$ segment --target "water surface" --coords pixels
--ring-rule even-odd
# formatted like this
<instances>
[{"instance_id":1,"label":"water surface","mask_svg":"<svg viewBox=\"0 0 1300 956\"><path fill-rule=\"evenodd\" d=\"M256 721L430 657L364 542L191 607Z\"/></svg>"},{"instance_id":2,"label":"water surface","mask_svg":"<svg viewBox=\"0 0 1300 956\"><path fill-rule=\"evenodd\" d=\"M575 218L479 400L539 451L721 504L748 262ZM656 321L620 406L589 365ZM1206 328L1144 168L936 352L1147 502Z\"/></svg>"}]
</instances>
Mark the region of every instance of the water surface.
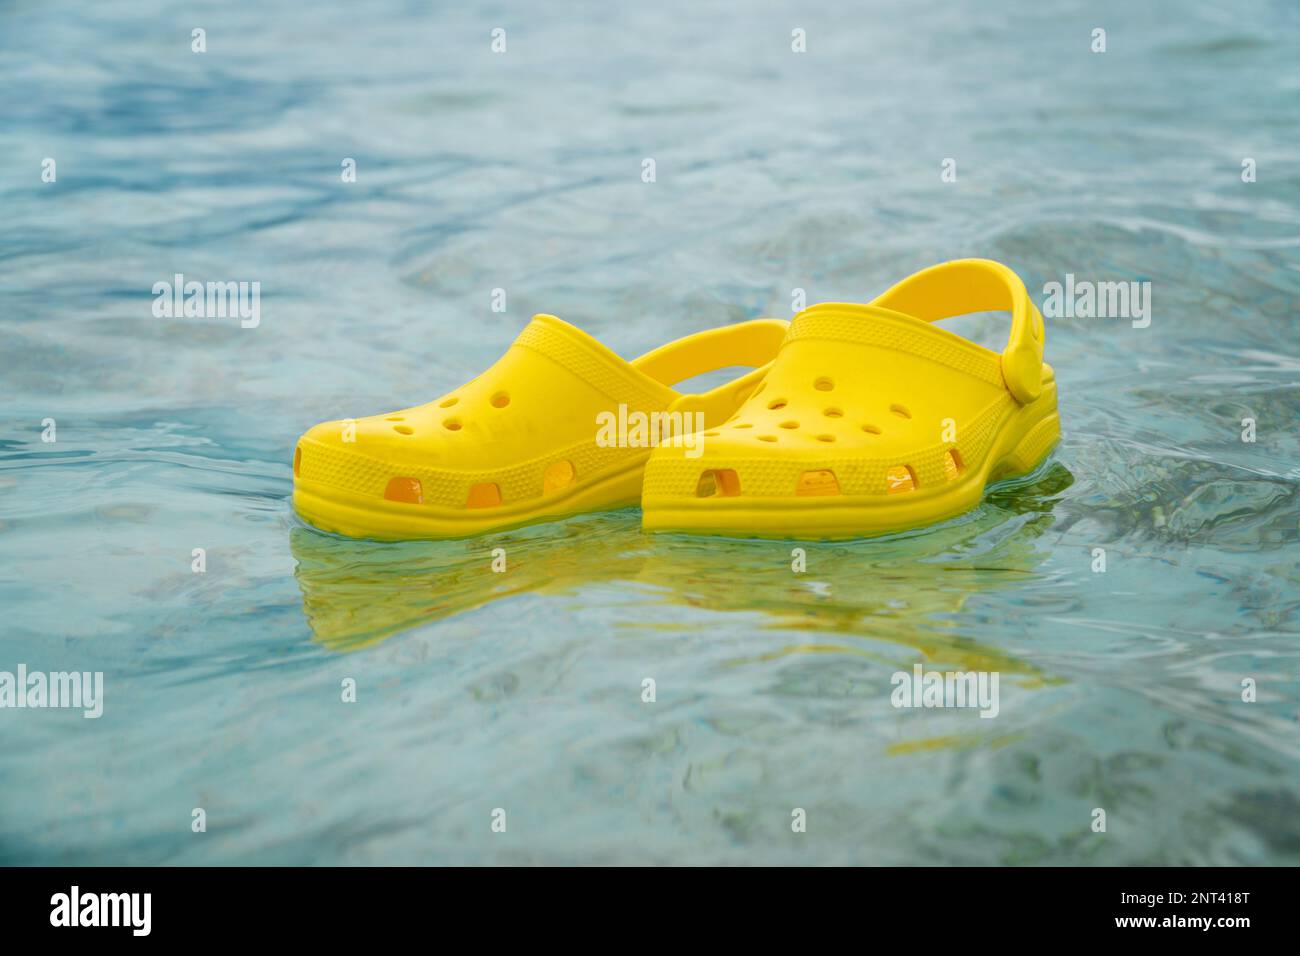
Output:
<instances>
[{"instance_id":1,"label":"water surface","mask_svg":"<svg viewBox=\"0 0 1300 956\"><path fill-rule=\"evenodd\" d=\"M97 3L77 13L21 2L0 10L0 332L0 669L104 671L105 714L0 710L0 863L686 863L1271 864L1300 862L1300 652L1297 647L1300 234L1300 18L1293 4L1015 2L987 11L937 3L563 5L291 4ZM807 573L793 574L789 544L643 536L635 510L595 515L466 542L381 544L343 540L305 527L290 509L292 443L311 423L423 403L486 368L536 310L562 315L629 356L691 331L762 315L789 316L794 288L815 300L864 301L917 268L964 255L1007 261L1038 297L1047 281L1150 281L1153 321L1048 318L1047 354L1060 379L1064 441L1049 464L956 522L890 540L807 546ZM890 677L914 666L999 672L1000 714L893 708ZM154 317L152 286L173 277L261 282L261 322ZM999 349L1005 322L985 315L956 327ZM509 572L490 572L492 548L507 548ZM507 29L507 53L490 52L492 28ZM793 28L807 30L808 53L790 52ZM1107 28L1107 53L1089 51L1096 26ZM190 52L193 28L206 29L207 53ZM791 832L792 809L807 811L807 833ZM207 811L207 833L191 832L193 808Z\"/></svg>"}]
</instances>

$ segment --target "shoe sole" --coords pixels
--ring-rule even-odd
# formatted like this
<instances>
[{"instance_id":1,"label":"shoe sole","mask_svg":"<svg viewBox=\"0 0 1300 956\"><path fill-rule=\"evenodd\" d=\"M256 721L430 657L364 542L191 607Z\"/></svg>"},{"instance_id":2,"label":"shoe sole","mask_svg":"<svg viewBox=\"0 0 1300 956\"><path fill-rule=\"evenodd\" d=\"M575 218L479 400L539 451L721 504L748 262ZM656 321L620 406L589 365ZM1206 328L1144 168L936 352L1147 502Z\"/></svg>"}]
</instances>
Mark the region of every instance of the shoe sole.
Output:
<instances>
[{"instance_id":1,"label":"shoe sole","mask_svg":"<svg viewBox=\"0 0 1300 956\"><path fill-rule=\"evenodd\" d=\"M324 531L351 537L387 541L422 539L456 539L503 531L589 512L612 510L638 505L645 459L548 499L542 504L531 501L479 509L458 509L377 499L295 477L292 506L306 523Z\"/></svg>"}]
</instances>

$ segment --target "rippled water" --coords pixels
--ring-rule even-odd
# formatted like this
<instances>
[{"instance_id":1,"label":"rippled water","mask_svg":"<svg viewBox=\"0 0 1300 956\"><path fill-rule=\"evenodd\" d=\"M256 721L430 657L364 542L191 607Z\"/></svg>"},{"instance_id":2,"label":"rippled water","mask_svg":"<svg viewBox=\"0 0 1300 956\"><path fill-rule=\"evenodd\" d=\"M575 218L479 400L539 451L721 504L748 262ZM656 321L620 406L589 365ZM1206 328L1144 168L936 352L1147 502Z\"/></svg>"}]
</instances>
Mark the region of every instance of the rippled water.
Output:
<instances>
[{"instance_id":1,"label":"rippled water","mask_svg":"<svg viewBox=\"0 0 1300 956\"><path fill-rule=\"evenodd\" d=\"M86 5L79 14L26 2L0 7L0 363L0 669L104 671L105 713L0 709L0 862L184 863L480 862L1300 863L1300 651L1297 647L1300 234L1300 18L1294 3L1015 3L986 8L901 0L860 5L522 5L426 10L426 4ZM343 540L303 527L289 508L293 440L313 422L419 404L486 368L536 310L563 315L629 356L686 332L762 314L789 316L792 293L862 302L921 266L969 254L1008 261L1035 292L1064 277L1152 282L1153 322L1049 318L1047 354L1061 380L1063 444L1047 466L957 522L884 541L808 546L808 573L791 573L789 544L643 536L635 510L587 517L468 542L379 544ZM1000 714L893 708L890 676L916 665L1000 673ZM261 282L261 322L153 317L151 287L179 272L188 278ZM959 324L991 346L1006 333L996 316ZM508 574L488 570L495 546L509 552ZM507 53L490 53L490 30L507 29ZM1107 53L1089 52L1093 27L1107 29ZM192 28L207 30L207 53L190 52ZM790 52L793 28L807 30L808 53ZM491 289L507 289L508 311L491 312ZM192 549L206 548L207 573L191 573ZM957 160L957 183L939 181L944 158ZM642 158L656 159L657 182L640 181ZM191 833L192 809L207 811L207 833ZM357 182L340 181L343 158L357 160ZM493 809L507 810L507 832L490 832ZM1093 808L1107 810L1107 833L1092 833ZM791 832L794 807L807 811L807 833ZM1257 442L1242 442L1242 418L1256 419ZM345 678L357 681L357 703L339 700Z\"/></svg>"}]
</instances>

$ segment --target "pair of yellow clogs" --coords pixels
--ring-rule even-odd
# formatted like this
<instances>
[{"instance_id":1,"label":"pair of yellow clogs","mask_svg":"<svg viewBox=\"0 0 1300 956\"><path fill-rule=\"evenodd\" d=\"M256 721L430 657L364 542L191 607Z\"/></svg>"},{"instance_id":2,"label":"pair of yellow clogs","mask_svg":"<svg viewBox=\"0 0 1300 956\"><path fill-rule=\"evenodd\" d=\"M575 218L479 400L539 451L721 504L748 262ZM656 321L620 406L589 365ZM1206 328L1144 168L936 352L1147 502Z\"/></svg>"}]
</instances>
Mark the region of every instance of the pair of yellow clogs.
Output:
<instances>
[{"instance_id":1,"label":"pair of yellow clogs","mask_svg":"<svg viewBox=\"0 0 1300 956\"><path fill-rule=\"evenodd\" d=\"M318 424L300 438L294 456L294 507L305 520L327 531L380 539L463 537L580 513L641 504L646 530L801 539L855 538L903 530L951 518L977 505L988 483L1034 470L1060 438L1054 371L1043 361L1044 323L1015 272L993 261L968 258L918 271L866 305L825 303L806 308L791 321L760 319L684 337L628 362L585 333L553 316L537 315L498 361L474 380L427 404L382 415ZM1008 346L999 355L930 323L944 318L986 310L1011 312ZM754 370L704 393L679 393L673 384L735 365Z\"/></svg>"}]
</instances>

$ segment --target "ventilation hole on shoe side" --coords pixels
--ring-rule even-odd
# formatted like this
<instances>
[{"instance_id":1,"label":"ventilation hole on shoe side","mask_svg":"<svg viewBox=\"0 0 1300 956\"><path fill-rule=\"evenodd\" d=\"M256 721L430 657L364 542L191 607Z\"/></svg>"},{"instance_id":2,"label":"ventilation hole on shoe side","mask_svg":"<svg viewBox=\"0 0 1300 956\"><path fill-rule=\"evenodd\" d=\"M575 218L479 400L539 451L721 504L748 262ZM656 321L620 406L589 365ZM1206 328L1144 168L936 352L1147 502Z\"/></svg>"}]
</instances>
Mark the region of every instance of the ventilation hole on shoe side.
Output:
<instances>
[{"instance_id":1,"label":"ventilation hole on shoe side","mask_svg":"<svg viewBox=\"0 0 1300 956\"><path fill-rule=\"evenodd\" d=\"M909 465L897 465L890 468L886 474L887 486L887 493L891 494L911 491L918 487L914 471Z\"/></svg>"},{"instance_id":2,"label":"ventilation hole on shoe side","mask_svg":"<svg viewBox=\"0 0 1300 956\"><path fill-rule=\"evenodd\" d=\"M944 465L946 477L948 481L954 481L960 474L963 467L959 454L956 449L950 449L945 452L944 459Z\"/></svg>"},{"instance_id":3,"label":"ventilation hole on shoe side","mask_svg":"<svg viewBox=\"0 0 1300 956\"><path fill-rule=\"evenodd\" d=\"M480 483L472 486L469 491L466 507L471 509L500 506L502 499L500 489L496 483Z\"/></svg>"},{"instance_id":4,"label":"ventilation hole on shoe side","mask_svg":"<svg viewBox=\"0 0 1300 956\"><path fill-rule=\"evenodd\" d=\"M771 435L760 435L756 436L758 440L766 442L776 442L778 437Z\"/></svg>"},{"instance_id":5,"label":"ventilation hole on shoe side","mask_svg":"<svg viewBox=\"0 0 1300 956\"><path fill-rule=\"evenodd\" d=\"M702 498L715 497L735 497L740 495L740 483L737 471L730 469L704 470L700 476L695 495Z\"/></svg>"},{"instance_id":6,"label":"ventilation hole on shoe side","mask_svg":"<svg viewBox=\"0 0 1300 956\"><path fill-rule=\"evenodd\" d=\"M796 496L820 496L837 495L841 493L836 476L833 471L826 469L805 471L799 478L795 492Z\"/></svg>"},{"instance_id":7,"label":"ventilation hole on shoe side","mask_svg":"<svg viewBox=\"0 0 1300 956\"><path fill-rule=\"evenodd\" d=\"M384 498L388 500L405 503L422 504L422 488L421 483L418 479L410 477L395 477L390 479L385 490Z\"/></svg>"},{"instance_id":8,"label":"ventilation hole on shoe side","mask_svg":"<svg viewBox=\"0 0 1300 956\"><path fill-rule=\"evenodd\" d=\"M443 408L448 408L454 406L458 401L458 397L450 397L440 402L439 406Z\"/></svg>"},{"instance_id":9,"label":"ventilation hole on shoe side","mask_svg":"<svg viewBox=\"0 0 1300 956\"><path fill-rule=\"evenodd\" d=\"M576 473L573 464L567 460L561 460L548 465L544 472L543 479L543 494L549 494L560 490L573 483Z\"/></svg>"},{"instance_id":10,"label":"ventilation hole on shoe side","mask_svg":"<svg viewBox=\"0 0 1300 956\"><path fill-rule=\"evenodd\" d=\"M400 422L404 421L404 416L390 416L385 419L386 421L393 422Z\"/></svg>"},{"instance_id":11,"label":"ventilation hole on shoe side","mask_svg":"<svg viewBox=\"0 0 1300 956\"><path fill-rule=\"evenodd\" d=\"M402 424L404 425L394 425L393 430L398 433L404 435L411 435L415 432L412 427Z\"/></svg>"},{"instance_id":12,"label":"ventilation hole on shoe side","mask_svg":"<svg viewBox=\"0 0 1300 956\"><path fill-rule=\"evenodd\" d=\"M753 427L752 423L736 423L733 427L737 429L747 429Z\"/></svg>"},{"instance_id":13,"label":"ventilation hole on shoe side","mask_svg":"<svg viewBox=\"0 0 1300 956\"><path fill-rule=\"evenodd\" d=\"M882 433L881 429L877 426L870 424L866 424L862 426L862 431L870 434L877 435L883 434Z\"/></svg>"},{"instance_id":14,"label":"ventilation hole on shoe side","mask_svg":"<svg viewBox=\"0 0 1300 956\"><path fill-rule=\"evenodd\" d=\"M459 431L463 427L461 421L456 418L451 418L444 420L443 425L447 430L454 431Z\"/></svg>"},{"instance_id":15,"label":"ventilation hole on shoe side","mask_svg":"<svg viewBox=\"0 0 1300 956\"><path fill-rule=\"evenodd\" d=\"M836 436L829 434L820 434L815 437L818 442L831 443L836 441Z\"/></svg>"},{"instance_id":16,"label":"ventilation hole on shoe side","mask_svg":"<svg viewBox=\"0 0 1300 956\"><path fill-rule=\"evenodd\" d=\"M717 437L720 433L717 431L707 431L702 434L706 437Z\"/></svg>"},{"instance_id":17,"label":"ventilation hole on shoe side","mask_svg":"<svg viewBox=\"0 0 1300 956\"><path fill-rule=\"evenodd\" d=\"M302 451L301 446L297 446L295 449L293 468L294 475L297 476L301 474Z\"/></svg>"},{"instance_id":18,"label":"ventilation hole on shoe side","mask_svg":"<svg viewBox=\"0 0 1300 956\"><path fill-rule=\"evenodd\" d=\"M768 410L778 410L785 407L788 403L786 399L782 398L771 400L767 406Z\"/></svg>"},{"instance_id":19,"label":"ventilation hole on shoe side","mask_svg":"<svg viewBox=\"0 0 1300 956\"><path fill-rule=\"evenodd\" d=\"M825 417L836 418L841 418L844 414L840 408L836 407L829 407L824 409L823 414Z\"/></svg>"},{"instance_id":20,"label":"ventilation hole on shoe side","mask_svg":"<svg viewBox=\"0 0 1300 956\"><path fill-rule=\"evenodd\" d=\"M500 408L504 408L510 404L510 397L508 393L504 391L500 391L491 396L490 402L493 407Z\"/></svg>"},{"instance_id":21,"label":"ventilation hole on shoe side","mask_svg":"<svg viewBox=\"0 0 1300 956\"><path fill-rule=\"evenodd\" d=\"M799 426L799 422L795 421L787 421L780 423L779 427L783 429L797 429Z\"/></svg>"},{"instance_id":22,"label":"ventilation hole on shoe side","mask_svg":"<svg viewBox=\"0 0 1300 956\"><path fill-rule=\"evenodd\" d=\"M904 406L900 404L892 404L890 407L890 411L896 415L903 418L908 419L912 418L910 411Z\"/></svg>"},{"instance_id":23,"label":"ventilation hole on shoe side","mask_svg":"<svg viewBox=\"0 0 1300 956\"><path fill-rule=\"evenodd\" d=\"M834 387L834 381L829 377L823 376L816 379L813 384L815 389L821 391L831 391Z\"/></svg>"}]
</instances>

